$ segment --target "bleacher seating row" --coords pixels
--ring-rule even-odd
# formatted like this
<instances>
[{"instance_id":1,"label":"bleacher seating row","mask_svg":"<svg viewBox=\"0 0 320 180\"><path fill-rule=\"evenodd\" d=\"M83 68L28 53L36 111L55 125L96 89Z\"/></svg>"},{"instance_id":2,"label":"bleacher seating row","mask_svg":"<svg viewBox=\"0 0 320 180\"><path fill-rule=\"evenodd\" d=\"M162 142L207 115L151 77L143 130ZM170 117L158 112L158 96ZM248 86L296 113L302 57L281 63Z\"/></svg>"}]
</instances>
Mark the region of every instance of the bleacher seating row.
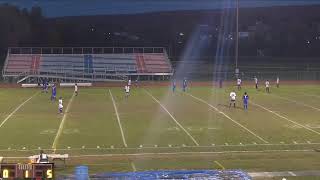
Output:
<instances>
[{"instance_id":1,"label":"bleacher seating row","mask_svg":"<svg viewBox=\"0 0 320 180\"><path fill-rule=\"evenodd\" d=\"M135 53L133 54L8 54L4 71L4 75L18 75L23 73L30 74L60 73L67 74L81 73L86 74L90 74L94 73L98 74L119 73L171 73L171 65L166 54L164 53Z\"/></svg>"}]
</instances>

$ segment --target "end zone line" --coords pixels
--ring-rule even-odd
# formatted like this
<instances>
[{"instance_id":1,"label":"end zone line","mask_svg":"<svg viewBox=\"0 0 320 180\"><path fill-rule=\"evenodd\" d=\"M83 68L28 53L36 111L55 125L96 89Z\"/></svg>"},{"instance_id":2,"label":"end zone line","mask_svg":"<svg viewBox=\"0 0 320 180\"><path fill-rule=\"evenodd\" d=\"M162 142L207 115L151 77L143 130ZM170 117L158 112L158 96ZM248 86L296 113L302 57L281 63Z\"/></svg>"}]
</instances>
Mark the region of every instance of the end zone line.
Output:
<instances>
[{"instance_id":1,"label":"end zone line","mask_svg":"<svg viewBox=\"0 0 320 180\"><path fill-rule=\"evenodd\" d=\"M38 92L37 92L34 94L22 103L17 107L3 120L0 125L0 129L13 115L14 114L25 104L38 94L40 93Z\"/></svg>"},{"instance_id":2,"label":"end zone line","mask_svg":"<svg viewBox=\"0 0 320 180\"><path fill-rule=\"evenodd\" d=\"M150 93L146 90L144 89L145 92L156 102L166 111L173 121L175 121L176 124L187 134L194 143L195 144L198 146L199 146L199 144L189 132L180 124L168 110L165 106Z\"/></svg>"},{"instance_id":3,"label":"end zone line","mask_svg":"<svg viewBox=\"0 0 320 180\"><path fill-rule=\"evenodd\" d=\"M110 89L109 88L109 93L112 100L116 115L117 119L121 134L124 146L127 147L127 145L123 130L120 119L119 114L117 109L116 104Z\"/></svg>"},{"instance_id":4,"label":"end zone line","mask_svg":"<svg viewBox=\"0 0 320 180\"><path fill-rule=\"evenodd\" d=\"M317 111L320 111L320 108L315 107L304 103L303 102L299 102L288 98L277 95L272 94L272 96L277 97L284 100L295 103L295 104L311 108ZM266 95L265 93L264 95Z\"/></svg>"},{"instance_id":5,"label":"end zone line","mask_svg":"<svg viewBox=\"0 0 320 180\"><path fill-rule=\"evenodd\" d=\"M264 139L247 128L238 122L234 120L223 112L219 110L219 109L205 101L204 100L194 96L192 94L186 93L186 94L195 99L205 104L206 104L210 107L224 116L228 119L230 120L239 126L244 129L248 132L253 135L257 138L261 140L261 141L265 143L270 143Z\"/></svg>"},{"instance_id":6,"label":"end zone line","mask_svg":"<svg viewBox=\"0 0 320 180\"><path fill-rule=\"evenodd\" d=\"M75 96L75 95L74 93L69 101L65 111L63 115L63 117L60 123L59 128L54 140L52 145L53 153L57 152L56 151L56 147L58 142L58 140L62 132L66 118L70 108Z\"/></svg>"},{"instance_id":7,"label":"end zone line","mask_svg":"<svg viewBox=\"0 0 320 180\"><path fill-rule=\"evenodd\" d=\"M222 170L225 170L225 168L222 164L217 161L214 161L214 163L218 165Z\"/></svg>"},{"instance_id":8,"label":"end zone line","mask_svg":"<svg viewBox=\"0 0 320 180\"><path fill-rule=\"evenodd\" d=\"M261 105L257 104L252 101L250 101L250 103L263 109L277 116L290 122L296 125L306 129L319 135L320 135L320 132L314 130L308 127L296 122L285 117L281 115L280 114L273 111Z\"/></svg>"}]
</instances>

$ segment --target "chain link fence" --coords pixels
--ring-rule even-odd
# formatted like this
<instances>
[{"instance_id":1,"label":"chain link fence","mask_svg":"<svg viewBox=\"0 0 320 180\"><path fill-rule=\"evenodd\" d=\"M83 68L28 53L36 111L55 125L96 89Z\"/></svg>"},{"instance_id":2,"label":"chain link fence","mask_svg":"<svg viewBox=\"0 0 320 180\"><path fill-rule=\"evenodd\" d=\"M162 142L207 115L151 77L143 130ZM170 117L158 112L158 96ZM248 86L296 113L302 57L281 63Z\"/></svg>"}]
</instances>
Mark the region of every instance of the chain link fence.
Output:
<instances>
[{"instance_id":1,"label":"chain link fence","mask_svg":"<svg viewBox=\"0 0 320 180\"><path fill-rule=\"evenodd\" d=\"M320 63L280 63L272 62L274 63L260 63L249 62L243 63L238 65L239 71L238 77L239 77L243 80L253 80L254 76L261 80L274 80L278 77L282 80L287 80L306 81L304 80L313 81L320 80ZM180 74L175 76L181 76L186 77L193 80L200 81L225 80L233 80L237 77L235 71L236 67L230 63L221 63L195 62L173 62L173 66L175 71Z\"/></svg>"}]
</instances>

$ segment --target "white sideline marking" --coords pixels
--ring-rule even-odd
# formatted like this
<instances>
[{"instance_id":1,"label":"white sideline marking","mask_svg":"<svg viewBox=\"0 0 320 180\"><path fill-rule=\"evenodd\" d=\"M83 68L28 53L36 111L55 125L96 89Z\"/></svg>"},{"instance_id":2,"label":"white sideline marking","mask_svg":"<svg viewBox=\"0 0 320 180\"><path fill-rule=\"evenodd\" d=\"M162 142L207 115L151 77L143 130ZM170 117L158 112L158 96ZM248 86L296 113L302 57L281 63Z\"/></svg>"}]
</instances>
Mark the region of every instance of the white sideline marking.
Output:
<instances>
[{"instance_id":1,"label":"white sideline marking","mask_svg":"<svg viewBox=\"0 0 320 180\"><path fill-rule=\"evenodd\" d=\"M192 148L203 148L222 147L252 147L257 146L255 147L270 146L292 146L311 145L320 145L320 143L299 143L295 144L293 143L289 144L284 142L277 144L245 144L241 145L239 144L217 145L213 144L205 146L187 146L185 147ZM180 149L184 147L180 146L172 146L171 148L166 146L160 147L159 148L156 144L155 147L146 147L138 148L140 147L134 148L117 148L113 146L109 147L100 147L100 149L107 150L113 149L120 150L132 150L151 149ZM10 147L7 149L0 149L0 152L15 151L38 151L38 149L30 149L26 150L16 149L11 149ZM77 148L72 148L72 150L76 151L79 150L95 150L98 148L84 148L81 147ZM71 149L63 148L59 148L61 149L55 149L60 151L71 150ZM53 151L53 149L49 148L45 149L42 150L49 151Z\"/></svg>"},{"instance_id":2,"label":"white sideline marking","mask_svg":"<svg viewBox=\"0 0 320 180\"><path fill-rule=\"evenodd\" d=\"M311 108L317 111L320 111L320 108L315 107L304 103L293 100L288 98L282 97L281 96L272 94L272 96L278 97L278 98L286 100L290 102L292 102L298 105L300 105Z\"/></svg>"},{"instance_id":3,"label":"white sideline marking","mask_svg":"<svg viewBox=\"0 0 320 180\"><path fill-rule=\"evenodd\" d=\"M250 130L238 122L234 120L223 112L221 111L217 108L211 104L210 104L202 99L199 98L192 95L193 94L186 93L186 94L195 99L205 104L206 104L213 109L219 113L223 115L228 119L230 120L242 128L249 132L249 133L253 135L265 143L267 143L269 142L265 140L261 137Z\"/></svg>"},{"instance_id":4,"label":"white sideline marking","mask_svg":"<svg viewBox=\"0 0 320 180\"><path fill-rule=\"evenodd\" d=\"M146 90L144 89L145 92L155 101L166 111L173 121L175 121L176 124L187 134L194 143L195 144L198 146L199 146L199 144L189 132L180 124L168 110L164 105L162 105L160 101L159 101L151 94Z\"/></svg>"},{"instance_id":5,"label":"white sideline marking","mask_svg":"<svg viewBox=\"0 0 320 180\"><path fill-rule=\"evenodd\" d=\"M257 145L251 144L244 144L242 145L238 144L218 145L213 144L206 146L187 146L185 147L192 148L212 148L213 146L216 147L252 147L257 146L255 147L268 146L292 146L311 145L320 145L320 143L309 143L311 144L305 143L291 144L287 144L283 142L283 144L255 144ZM148 147L138 148L140 147L134 148L116 148L112 146L109 148L105 147L107 148L100 147L100 149L108 150L112 149L121 150L132 150L151 149L179 149L184 148L181 146L175 146L170 148L165 146L161 147ZM7 149L0 149L0 152L15 151L23 151L20 149L11 149L10 147ZM81 150L97 150L97 148L84 148L78 147L80 148L72 148L72 150L76 150L74 151ZM69 150L71 149L64 148L59 148L55 150L57 150L62 151ZM42 150L46 151L53 151L53 149L49 148L45 149ZM28 150L23 150L26 151L38 151L38 149L30 149Z\"/></svg>"},{"instance_id":6,"label":"white sideline marking","mask_svg":"<svg viewBox=\"0 0 320 180\"><path fill-rule=\"evenodd\" d=\"M130 163L132 168L135 173L137 170L134 163L132 162Z\"/></svg>"},{"instance_id":7,"label":"white sideline marking","mask_svg":"<svg viewBox=\"0 0 320 180\"><path fill-rule=\"evenodd\" d=\"M315 152L314 149L310 149L298 150L286 149L288 150L265 150L245 151L221 151L211 152L207 151L193 152L188 151L184 152L177 152L157 153L136 153L130 154L132 153L126 154L127 153L109 154L98 154L82 155L78 155L70 156L70 158L74 158L93 157L109 157L122 156L120 157L127 156L145 156L164 155L191 155L198 154L202 155L219 154L246 153L266 153L293 152ZM29 157L21 157L23 156L10 157L8 156L3 158L10 159L26 159Z\"/></svg>"},{"instance_id":8,"label":"white sideline marking","mask_svg":"<svg viewBox=\"0 0 320 180\"><path fill-rule=\"evenodd\" d=\"M38 94L40 92L38 92L34 94L22 103L4 119L0 125L0 128L12 117L14 113L15 113L25 104Z\"/></svg>"},{"instance_id":9,"label":"white sideline marking","mask_svg":"<svg viewBox=\"0 0 320 180\"><path fill-rule=\"evenodd\" d=\"M116 105L116 104L110 89L109 88L109 93L112 100L116 115L118 123L121 133L124 146L127 147L126 139L125 138L121 123L118 111Z\"/></svg>"},{"instance_id":10,"label":"white sideline marking","mask_svg":"<svg viewBox=\"0 0 320 180\"><path fill-rule=\"evenodd\" d=\"M95 154L89 155L81 155L69 156L72 158L91 157L105 157L124 156L144 156L163 155L176 155L203 154L218 154L237 153L257 153L276 152L314 152L314 150L312 149L297 150L293 150L287 149L289 150L264 150L246 151L227 151L205 152L204 151L200 152L177 152L159 153L141 153L125 154L121 153L117 154L99 154L93 155ZM20 158L22 157L17 157Z\"/></svg>"},{"instance_id":11,"label":"white sideline marking","mask_svg":"<svg viewBox=\"0 0 320 180\"><path fill-rule=\"evenodd\" d=\"M250 101L250 103L263 109L277 116L290 122L296 125L306 129L319 135L320 135L320 132L314 130L308 127L296 122L285 117L281 115L280 114L273 111L261 105L257 104L252 101Z\"/></svg>"},{"instance_id":12,"label":"white sideline marking","mask_svg":"<svg viewBox=\"0 0 320 180\"><path fill-rule=\"evenodd\" d=\"M56 148L58 141L59 138L62 132L66 118L70 108L75 96L75 95L74 93L69 101L65 111L63 115L63 117L60 123L59 128L53 142L52 147L54 153L56 152Z\"/></svg>"}]
</instances>

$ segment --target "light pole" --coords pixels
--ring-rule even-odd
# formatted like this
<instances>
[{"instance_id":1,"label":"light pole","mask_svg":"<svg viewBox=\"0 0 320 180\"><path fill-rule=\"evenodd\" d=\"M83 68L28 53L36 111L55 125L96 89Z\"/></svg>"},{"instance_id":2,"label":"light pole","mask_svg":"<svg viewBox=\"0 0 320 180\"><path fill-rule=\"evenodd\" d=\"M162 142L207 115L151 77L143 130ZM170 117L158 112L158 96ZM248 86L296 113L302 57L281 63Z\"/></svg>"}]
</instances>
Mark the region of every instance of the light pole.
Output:
<instances>
[{"instance_id":1,"label":"light pole","mask_svg":"<svg viewBox=\"0 0 320 180\"><path fill-rule=\"evenodd\" d=\"M236 33L235 48L235 69L236 67L235 71L237 77L239 73L238 63L239 49L239 0L236 0Z\"/></svg>"}]
</instances>

